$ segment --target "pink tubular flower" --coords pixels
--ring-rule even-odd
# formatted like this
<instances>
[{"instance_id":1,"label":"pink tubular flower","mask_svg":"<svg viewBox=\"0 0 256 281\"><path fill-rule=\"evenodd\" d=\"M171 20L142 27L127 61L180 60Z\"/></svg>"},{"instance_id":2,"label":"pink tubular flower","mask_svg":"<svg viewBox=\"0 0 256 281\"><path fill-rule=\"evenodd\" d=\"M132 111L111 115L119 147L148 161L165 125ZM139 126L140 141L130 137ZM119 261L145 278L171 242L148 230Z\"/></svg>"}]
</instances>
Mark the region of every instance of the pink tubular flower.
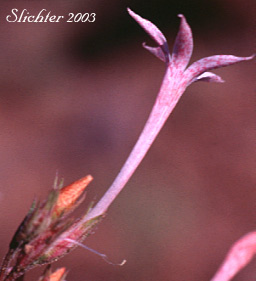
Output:
<instances>
[{"instance_id":1,"label":"pink tubular flower","mask_svg":"<svg viewBox=\"0 0 256 281\"><path fill-rule=\"evenodd\" d=\"M228 281L232 279L236 274L250 262L255 255L256 253L256 232L255 231L249 233L245 235L233 244L233 245L229 251L223 263L215 275L211 280L212 281Z\"/></svg>"},{"instance_id":2,"label":"pink tubular flower","mask_svg":"<svg viewBox=\"0 0 256 281\"><path fill-rule=\"evenodd\" d=\"M175 41L172 54L170 53L166 38L158 28L154 24L138 15L128 8L128 12L133 19L138 22L141 26L152 38L156 43L158 47L150 47L145 44L142 46L166 63L166 72L161 85L159 92L152 110L144 128L138 140L129 156L115 180L102 198L86 217L88 219L102 215L108 208L112 202L123 188L142 160L180 98L188 86L192 83L197 81L218 82L224 82L219 76L209 71L209 70L226 66L251 59L255 56L245 57L238 57L230 55L219 55L207 57L199 60L195 62L187 68L189 62L193 51L193 43L192 32L183 15L179 15L181 22L178 34Z\"/></svg>"}]
</instances>

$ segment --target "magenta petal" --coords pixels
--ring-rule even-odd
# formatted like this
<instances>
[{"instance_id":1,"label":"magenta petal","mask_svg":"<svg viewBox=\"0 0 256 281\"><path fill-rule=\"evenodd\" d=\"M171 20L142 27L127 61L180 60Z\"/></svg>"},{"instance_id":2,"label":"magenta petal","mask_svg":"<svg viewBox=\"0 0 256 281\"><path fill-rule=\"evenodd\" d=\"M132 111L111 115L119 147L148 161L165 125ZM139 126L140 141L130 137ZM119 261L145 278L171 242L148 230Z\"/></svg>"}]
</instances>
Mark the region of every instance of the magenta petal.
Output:
<instances>
[{"instance_id":1,"label":"magenta petal","mask_svg":"<svg viewBox=\"0 0 256 281\"><path fill-rule=\"evenodd\" d=\"M225 82L221 77L211 72L205 72L203 73L197 77L192 80L190 84L194 82L200 81L209 82L214 82L221 83Z\"/></svg>"},{"instance_id":2,"label":"magenta petal","mask_svg":"<svg viewBox=\"0 0 256 281\"><path fill-rule=\"evenodd\" d=\"M152 47L148 46L144 43L143 42L143 47L153 54L154 55L161 60L165 62L166 60L165 56L161 48L159 47Z\"/></svg>"},{"instance_id":3,"label":"magenta petal","mask_svg":"<svg viewBox=\"0 0 256 281\"><path fill-rule=\"evenodd\" d=\"M234 64L243 61L249 60L255 57L253 56L255 55L248 57L238 57L230 55L214 55L216 56L212 56L201 59L195 62L190 66L188 68L185 72L185 78L188 84L189 84L197 77L204 72L209 70L226 66Z\"/></svg>"},{"instance_id":4,"label":"magenta petal","mask_svg":"<svg viewBox=\"0 0 256 281\"><path fill-rule=\"evenodd\" d=\"M141 26L152 38L159 46L164 45L165 42L167 41L165 37L162 33L154 24L147 20L141 17L132 11L131 9L127 8L128 12L133 19L138 22Z\"/></svg>"},{"instance_id":5,"label":"magenta petal","mask_svg":"<svg viewBox=\"0 0 256 281\"><path fill-rule=\"evenodd\" d=\"M192 54L193 48L193 41L191 29L183 15L178 15L181 19L181 21L179 31L174 44L172 58L173 56L173 62L176 67L181 69L184 70L189 62L190 59Z\"/></svg>"},{"instance_id":6,"label":"magenta petal","mask_svg":"<svg viewBox=\"0 0 256 281\"><path fill-rule=\"evenodd\" d=\"M170 55L169 53L164 51L164 46L166 45L164 45L161 47L151 47L147 45L144 43L142 44L145 49L146 49L158 58L163 61L167 63L169 63L171 59Z\"/></svg>"}]
</instances>

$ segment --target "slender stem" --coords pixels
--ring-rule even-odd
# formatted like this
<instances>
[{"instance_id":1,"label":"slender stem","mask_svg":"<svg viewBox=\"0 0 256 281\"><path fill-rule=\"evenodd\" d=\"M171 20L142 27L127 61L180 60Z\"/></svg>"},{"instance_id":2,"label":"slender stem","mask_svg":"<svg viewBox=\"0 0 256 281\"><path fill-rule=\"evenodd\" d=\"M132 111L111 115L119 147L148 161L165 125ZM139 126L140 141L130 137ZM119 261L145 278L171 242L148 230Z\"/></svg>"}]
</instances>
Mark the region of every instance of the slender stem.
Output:
<instances>
[{"instance_id":1,"label":"slender stem","mask_svg":"<svg viewBox=\"0 0 256 281\"><path fill-rule=\"evenodd\" d=\"M135 145L125 163L120 171L118 175L110 187L93 209L84 217L84 220L88 220L101 215L106 212L106 211L113 201L124 187L136 169L143 159L170 114L174 108L179 99L183 92L183 87L179 87L174 81L178 81L172 78L171 67L168 67L165 74L160 90L152 110L143 130L140 135Z\"/></svg>"}]
</instances>

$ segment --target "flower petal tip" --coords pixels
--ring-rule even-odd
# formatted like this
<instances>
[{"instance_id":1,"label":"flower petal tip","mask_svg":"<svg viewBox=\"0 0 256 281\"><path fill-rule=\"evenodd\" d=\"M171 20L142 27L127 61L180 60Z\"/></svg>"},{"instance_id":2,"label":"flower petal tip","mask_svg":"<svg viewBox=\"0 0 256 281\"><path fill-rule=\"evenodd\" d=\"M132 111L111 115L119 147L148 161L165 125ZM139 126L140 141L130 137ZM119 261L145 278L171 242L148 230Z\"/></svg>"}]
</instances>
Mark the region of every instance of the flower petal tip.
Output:
<instances>
[{"instance_id":1,"label":"flower petal tip","mask_svg":"<svg viewBox=\"0 0 256 281\"><path fill-rule=\"evenodd\" d=\"M177 17L181 19L181 21L184 25L188 25L186 18L183 14L178 14ZM184 26L184 28L185 28L185 27ZM190 30L190 27L189 28Z\"/></svg>"},{"instance_id":2,"label":"flower petal tip","mask_svg":"<svg viewBox=\"0 0 256 281\"><path fill-rule=\"evenodd\" d=\"M180 24L179 31L175 40L175 42L173 48L173 57L172 55L174 65L178 68L184 70L187 66L191 57L193 49L193 42L192 33L191 29L186 20L185 16L182 14L178 14L178 17L181 19Z\"/></svg>"},{"instance_id":3,"label":"flower petal tip","mask_svg":"<svg viewBox=\"0 0 256 281\"><path fill-rule=\"evenodd\" d=\"M252 54L251 56L243 57L236 57L242 61L245 61L254 59L256 56L256 54ZM232 56L235 57L237 56Z\"/></svg>"},{"instance_id":4,"label":"flower petal tip","mask_svg":"<svg viewBox=\"0 0 256 281\"><path fill-rule=\"evenodd\" d=\"M256 57L256 54L254 54L248 57L245 58L248 60L250 60Z\"/></svg>"},{"instance_id":5,"label":"flower petal tip","mask_svg":"<svg viewBox=\"0 0 256 281\"><path fill-rule=\"evenodd\" d=\"M197 77L192 80L188 85L192 84L194 82L202 81L207 82L224 83L225 81L219 76L211 72L205 72L203 73Z\"/></svg>"},{"instance_id":6,"label":"flower petal tip","mask_svg":"<svg viewBox=\"0 0 256 281\"><path fill-rule=\"evenodd\" d=\"M135 14L128 6L127 9L128 13L132 16Z\"/></svg>"},{"instance_id":7,"label":"flower petal tip","mask_svg":"<svg viewBox=\"0 0 256 281\"><path fill-rule=\"evenodd\" d=\"M129 8L127 8L127 10L131 17L146 31L159 46L164 45L165 41L166 43L166 39L165 37L162 33L153 23L148 20L143 18L134 12Z\"/></svg>"}]
</instances>

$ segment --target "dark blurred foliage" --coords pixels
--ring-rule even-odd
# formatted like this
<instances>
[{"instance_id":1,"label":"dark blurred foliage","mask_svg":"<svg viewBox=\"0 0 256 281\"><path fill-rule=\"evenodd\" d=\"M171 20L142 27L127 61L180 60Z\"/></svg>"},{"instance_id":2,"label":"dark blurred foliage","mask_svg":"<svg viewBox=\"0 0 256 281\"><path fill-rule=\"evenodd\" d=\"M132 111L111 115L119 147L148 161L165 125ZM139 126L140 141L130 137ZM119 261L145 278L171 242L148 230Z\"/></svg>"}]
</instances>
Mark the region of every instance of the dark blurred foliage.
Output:
<instances>
[{"instance_id":1,"label":"dark blurred foliage","mask_svg":"<svg viewBox=\"0 0 256 281\"><path fill-rule=\"evenodd\" d=\"M1 241L0 256L4 255L12 236L28 209L34 197L44 198L53 184L56 170L67 184L89 173L96 178L88 188L87 202L101 197L117 174L136 140L153 104L164 73L164 65L140 46L142 42L152 43L145 32L127 15L126 6L154 22L165 34L172 47L179 25L178 13L183 13L192 27L195 45L192 61L205 56L217 54L251 55L255 50L255 5L253 0L243 1L238 0L122 1L83 1L58 0L52 1L1 1L0 18L0 60L1 64L0 77L0 147L1 167L0 171ZM190 280L209 280L219 266L231 244L247 232L256 229L255 154L255 61L240 64L216 71L226 80L225 84L198 83L189 87L147 156L127 186L110 208L107 216L95 233L85 241L88 246L107 254L113 262L128 261L123 267L111 266L89 252L77 249L54 266L65 266L69 269L68 280L122 281L165 280L171 281ZM56 15L66 15L70 12L96 12L95 23L7 23L5 18L14 7L20 10L26 8L32 15L44 8ZM256 271L254 262L233 280L253 280ZM35 280L42 268L28 274L27 280ZM79 213L87 209L84 204Z\"/></svg>"}]
</instances>

